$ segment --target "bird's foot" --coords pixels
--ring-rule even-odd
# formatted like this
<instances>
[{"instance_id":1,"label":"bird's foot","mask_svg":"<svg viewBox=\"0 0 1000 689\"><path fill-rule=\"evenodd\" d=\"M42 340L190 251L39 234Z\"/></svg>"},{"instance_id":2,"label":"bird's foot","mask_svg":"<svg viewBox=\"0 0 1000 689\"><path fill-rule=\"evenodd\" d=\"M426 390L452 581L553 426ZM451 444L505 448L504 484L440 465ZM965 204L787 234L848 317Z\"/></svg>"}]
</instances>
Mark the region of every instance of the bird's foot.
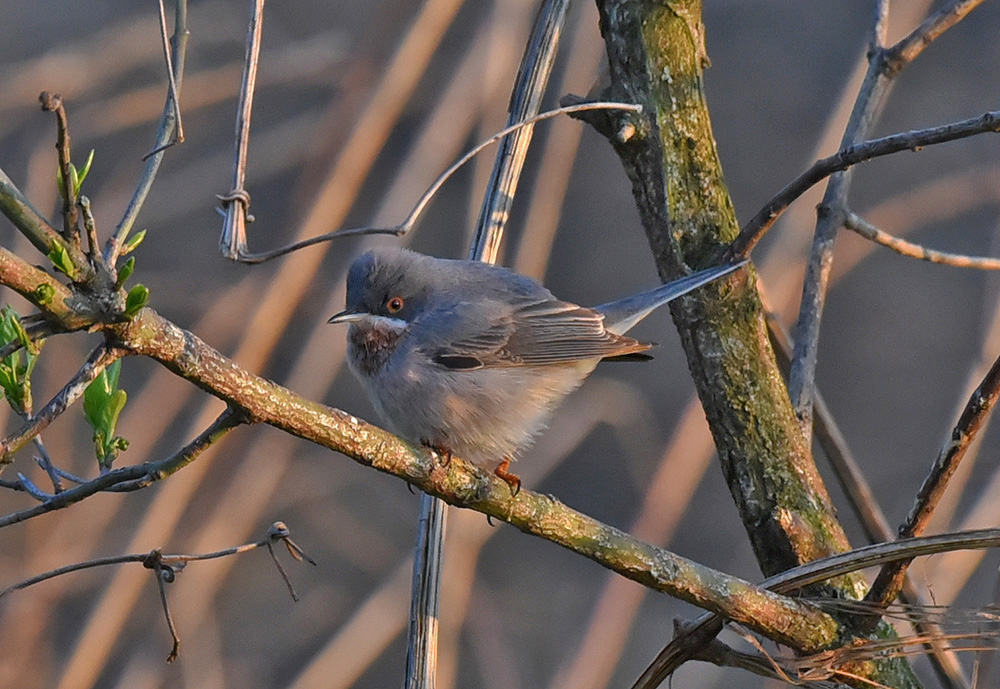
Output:
<instances>
[{"instance_id":1,"label":"bird's foot","mask_svg":"<svg viewBox=\"0 0 1000 689\"><path fill-rule=\"evenodd\" d=\"M495 468L494 473L495 475L506 482L510 488L513 497L516 497L520 490L521 486L521 480L519 476L508 471L511 462L511 458L504 458L502 462Z\"/></svg>"},{"instance_id":2,"label":"bird's foot","mask_svg":"<svg viewBox=\"0 0 1000 689\"><path fill-rule=\"evenodd\" d=\"M428 448L435 456L439 465L446 470L450 465L453 455L451 450L443 446L437 445L428 441L422 441L422 445Z\"/></svg>"}]
</instances>

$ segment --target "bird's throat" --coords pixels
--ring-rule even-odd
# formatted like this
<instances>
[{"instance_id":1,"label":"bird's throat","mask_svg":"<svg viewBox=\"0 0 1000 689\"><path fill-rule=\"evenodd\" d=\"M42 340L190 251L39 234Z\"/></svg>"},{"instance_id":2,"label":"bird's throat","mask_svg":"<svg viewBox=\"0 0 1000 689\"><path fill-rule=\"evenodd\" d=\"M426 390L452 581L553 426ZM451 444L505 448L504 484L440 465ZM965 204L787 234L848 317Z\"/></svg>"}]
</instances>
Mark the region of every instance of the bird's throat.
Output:
<instances>
[{"instance_id":1,"label":"bird's throat","mask_svg":"<svg viewBox=\"0 0 1000 689\"><path fill-rule=\"evenodd\" d=\"M349 344L349 354L356 369L365 376L376 376L384 366L395 349L405 330L380 324L364 323L352 324L348 334Z\"/></svg>"}]
</instances>

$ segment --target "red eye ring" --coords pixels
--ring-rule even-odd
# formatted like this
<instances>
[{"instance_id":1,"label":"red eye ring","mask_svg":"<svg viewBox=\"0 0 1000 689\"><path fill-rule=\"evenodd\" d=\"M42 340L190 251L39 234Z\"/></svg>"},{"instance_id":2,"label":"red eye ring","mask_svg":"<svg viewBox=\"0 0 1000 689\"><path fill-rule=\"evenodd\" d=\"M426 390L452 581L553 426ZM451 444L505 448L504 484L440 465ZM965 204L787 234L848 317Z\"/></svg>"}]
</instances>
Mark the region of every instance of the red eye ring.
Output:
<instances>
[{"instance_id":1,"label":"red eye ring","mask_svg":"<svg viewBox=\"0 0 1000 689\"><path fill-rule=\"evenodd\" d=\"M400 296L395 296L386 301L386 309L391 313L396 313L403 309L404 301Z\"/></svg>"}]
</instances>

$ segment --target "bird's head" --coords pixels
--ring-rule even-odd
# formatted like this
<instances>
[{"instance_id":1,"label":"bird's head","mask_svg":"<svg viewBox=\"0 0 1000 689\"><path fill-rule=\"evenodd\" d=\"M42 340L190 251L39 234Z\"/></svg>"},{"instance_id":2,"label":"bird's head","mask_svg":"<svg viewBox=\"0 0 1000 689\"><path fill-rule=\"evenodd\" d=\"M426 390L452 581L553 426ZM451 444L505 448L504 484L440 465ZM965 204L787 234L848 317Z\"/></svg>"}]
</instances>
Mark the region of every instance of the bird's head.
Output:
<instances>
[{"instance_id":1,"label":"bird's head","mask_svg":"<svg viewBox=\"0 0 1000 689\"><path fill-rule=\"evenodd\" d=\"M347 280L346 309L329 319L328 323L359 323L366 322L370 325L394 329L403 329L422 313L433 290L434 277L433 270L424 265L423 256L403 249L386 248L366 252L357 258L350 267Z\"/></svg>"}]
</instances>

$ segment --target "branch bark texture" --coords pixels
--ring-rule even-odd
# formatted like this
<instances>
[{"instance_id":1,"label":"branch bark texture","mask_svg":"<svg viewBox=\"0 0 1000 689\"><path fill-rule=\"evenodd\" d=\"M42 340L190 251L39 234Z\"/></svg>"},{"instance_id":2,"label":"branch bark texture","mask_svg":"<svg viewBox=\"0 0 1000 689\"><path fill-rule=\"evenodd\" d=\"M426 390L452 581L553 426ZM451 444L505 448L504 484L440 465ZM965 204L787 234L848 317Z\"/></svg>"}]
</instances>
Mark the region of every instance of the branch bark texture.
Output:
<instances>
[{"instance_id":1,"label":"branch bark texture","mask_svg":"<svg viewBox=\"0 0 1000 689\"><path fill-rule=\"evenodd\" d=\"M724 474L763 572L769 576L808 561L850 549L812 457L809 437L800 429L768 337L765 316L751 270L670 305L714 439ZM645 121L628 127L609 118L597 123L616 149L631 180L640 215L662 279L666 281L707 263L740 234L716 150L703 88L703 69L707 66L700 0L657 2L649 0L598 0L602 32L607 46L611 78L609 98L643 105ZM882 664L863 673L889 687L918 686L908 669ZM829 583L838 590L826 594L860 599L865 589L861 576L849 575Z\"/></svg>"}]
</instances>

